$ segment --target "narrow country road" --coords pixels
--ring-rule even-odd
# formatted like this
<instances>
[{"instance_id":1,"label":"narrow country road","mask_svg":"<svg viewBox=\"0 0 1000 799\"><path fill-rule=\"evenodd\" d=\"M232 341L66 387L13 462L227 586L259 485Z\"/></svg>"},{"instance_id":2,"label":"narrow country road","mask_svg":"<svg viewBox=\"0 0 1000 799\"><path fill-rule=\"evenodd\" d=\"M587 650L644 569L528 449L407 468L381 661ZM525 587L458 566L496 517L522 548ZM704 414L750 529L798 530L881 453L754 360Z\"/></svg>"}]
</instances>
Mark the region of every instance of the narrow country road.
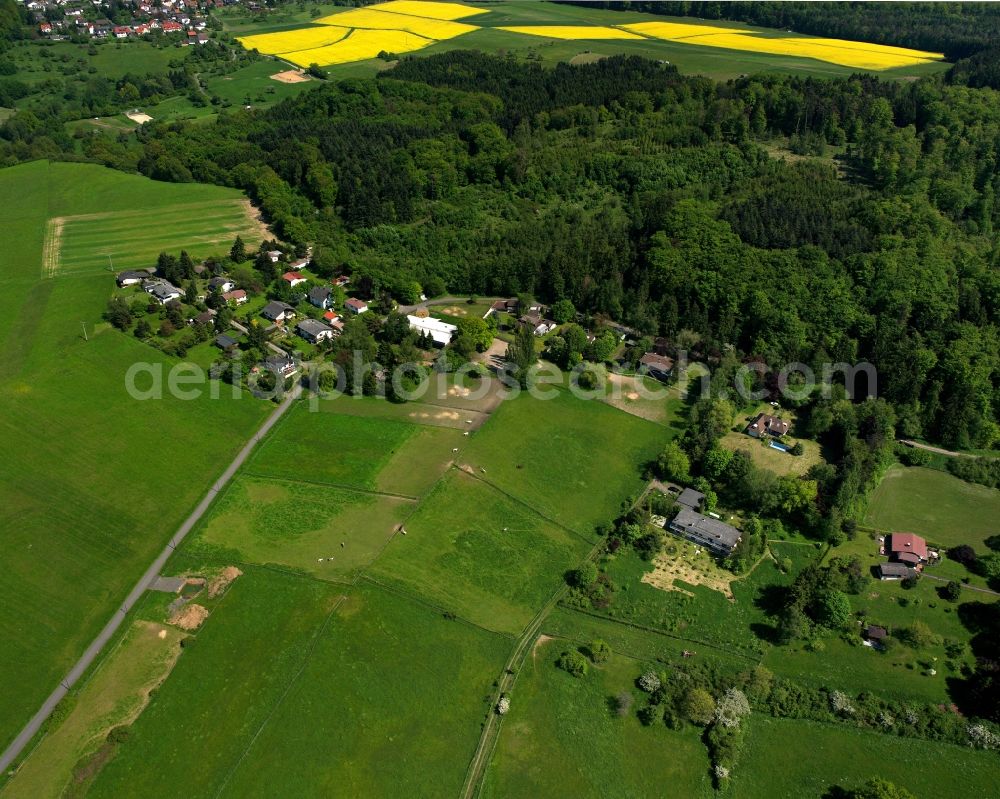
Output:
<instances>
[{"instance_id":1,"label":"narrow country road","mask_svg":"<svg viewBox=\"0 0 1000 799\"><path fill-rule=\"evenodd\" d=\"M0 773L5 772L34 737L56 706L91 665L108 642L115 634L130 611L160 572L171 555L206 512L217 495L226 485L251 453L257 444L271 429L302 393L302 385L298 383L286 395L279 405L240 451L170 540L143 575L105 626L76 663L0 757Z\"/></svg>"},{"instance_id":2,"label":"narrow country road","mask_svg":"<svg viewBox=\"0 0 1000 799\"><path fill-rule=\"evenodd\" d=\"M915 448L920 449L948 457L973 458L977 456L965 453L956 452L908 439L898 439L899 443Z\"/></svg>"},{"instance_id":3,"label":"narrow country road","mask_svg":"<svg viewBox=\"0 0 1000 799\"><path fill-rule=\"evenodd\" d=\"M467 304L469 297L442 296L423 301L413 305L401 305L397 307L397 311L402 314L412 314L418 310L426 310L431 306L444 305L458 305ZM508 299L503 297L482 297L477 300L483 302L492 303L502 299Z\"/></svg>"}]
</instances>

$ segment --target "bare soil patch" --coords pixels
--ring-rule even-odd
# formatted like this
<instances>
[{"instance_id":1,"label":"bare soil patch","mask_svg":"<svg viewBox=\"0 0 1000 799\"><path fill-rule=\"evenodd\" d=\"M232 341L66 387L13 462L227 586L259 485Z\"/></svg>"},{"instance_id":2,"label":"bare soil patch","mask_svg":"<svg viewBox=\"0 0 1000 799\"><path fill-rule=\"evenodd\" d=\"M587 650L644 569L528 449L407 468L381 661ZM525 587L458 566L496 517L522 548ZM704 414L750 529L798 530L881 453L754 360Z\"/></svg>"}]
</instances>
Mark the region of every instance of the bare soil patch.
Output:
<instances>
[{"instance_id":1,"label":"bare soil patch","mask_svg":"<svg viewBox=\"0 0 1000 799\"><path fill-rule=\"evenodd\" d=\"M679 592L693 597L692 592L676 585L675 580L692 585L703 585L724 595L731 601L735 601L731 586L732 576L721 570L704 551L695 556L688 545L683 545L678 554L662 553L653 561L654 569L642 576L642 581L661 590Z\"/></svg>"},{"instance_id":2,"label":"bare soil patch","mask_svg":"<svg viewBox=\"0 0 1000 799\"><path fill-rule=\"evenodd\" d=\"M583 52L572 57L569 62L572 65L578 65L595 63L608 57L608 56L601 54L589 52Z\"/></svg>"},{"instance_id":3,"label":"bare soil patch","mask_svg":"<svg viewBox=\"0 0 1000 799\"><path fill-rule=\"evenodd\" d=\"M182 629L190 631L198 628L207 619L209 612L205 607L198 604L188 604L175 613L169 620L169 623Z\"/></svg>"},{"instance_id":4,"label":"bare soil patch","mask_svg":"<svg viewBox=\"0 0 1000 799\"><path fill-rule=\"evenodd\" d=\"M124 115L129 119L141 125L142 124L153 121L153 117L145 113L139 112L128 112Z\"/></svg>"},{"instance_id":5,"label":"bare soil patch","mask_svg":"<svg viewBox=\"0 0 1000 799\"><path fill-rule=\"evenodd\" d=\"M272 238L272 234L267 225L263 220L259 209L252 204L247 198L240 201L247 218L251 225L261 237L263 241Z\"/></svg>"},{"instance_id":6,"label":"bare soil patch","mask_svg":"<svg viewBox=\"0 0 1000 799\"><path fill-rule=\"evenodd\" d=\"M270 78L279 82L289 84L294 84L311 81L312 77L299 70L287 70L278 73L272 74Z\"/></svg>"},{"instance_id":7,"label":"bare soil patch","mask_svg":"<svg viewBox=\"0 0 1000 799\"><path fill-rule=\"evenodd\" d=\"M234 566L227 566L217 575L210 580L208 584L208 595L211 599L222 594L234 580L243 574L241 570Z\"/></svg>"}]
</instances>

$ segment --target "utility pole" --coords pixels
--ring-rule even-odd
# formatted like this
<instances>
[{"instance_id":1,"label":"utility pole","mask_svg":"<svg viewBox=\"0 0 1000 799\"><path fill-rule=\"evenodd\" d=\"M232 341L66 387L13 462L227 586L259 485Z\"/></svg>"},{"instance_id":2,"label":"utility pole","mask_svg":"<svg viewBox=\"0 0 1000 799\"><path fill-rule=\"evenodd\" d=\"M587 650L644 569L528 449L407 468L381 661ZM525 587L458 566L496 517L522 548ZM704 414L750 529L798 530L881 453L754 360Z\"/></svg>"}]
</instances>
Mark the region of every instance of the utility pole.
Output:
<instances>
[{"instance_id":1,"label":"utility pole","mask_svg":"<svg viewBox=\"0 0 1000 799\"><path fill-rule=\"evenodd\" d=\"M83 333L85 340L85 341L89 341L89 336L88 338L85 322L81 321L81 324L83 329Z\"/></svg>"}]
</instances>

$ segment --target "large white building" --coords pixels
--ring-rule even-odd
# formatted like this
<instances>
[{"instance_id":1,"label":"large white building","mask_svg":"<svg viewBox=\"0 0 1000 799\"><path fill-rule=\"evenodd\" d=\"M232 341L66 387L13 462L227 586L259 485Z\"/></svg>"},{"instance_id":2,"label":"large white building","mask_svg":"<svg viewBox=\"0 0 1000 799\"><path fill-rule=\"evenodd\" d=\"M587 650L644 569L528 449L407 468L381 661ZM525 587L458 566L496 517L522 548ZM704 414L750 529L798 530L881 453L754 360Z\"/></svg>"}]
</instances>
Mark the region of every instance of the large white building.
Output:
<instances>
[{"instance_id":1,"label":"large white building","mask_svg":"<svg viewBox=\"0 0 1000 799\"><path fill-rule=\"evenodd\" d=\"M408 315L407 318L411 329L430 336L437 345L444 346L451 342L452 337L457 330L456 326L432 317L421 317Z\"/></svg>"}]
</instances>

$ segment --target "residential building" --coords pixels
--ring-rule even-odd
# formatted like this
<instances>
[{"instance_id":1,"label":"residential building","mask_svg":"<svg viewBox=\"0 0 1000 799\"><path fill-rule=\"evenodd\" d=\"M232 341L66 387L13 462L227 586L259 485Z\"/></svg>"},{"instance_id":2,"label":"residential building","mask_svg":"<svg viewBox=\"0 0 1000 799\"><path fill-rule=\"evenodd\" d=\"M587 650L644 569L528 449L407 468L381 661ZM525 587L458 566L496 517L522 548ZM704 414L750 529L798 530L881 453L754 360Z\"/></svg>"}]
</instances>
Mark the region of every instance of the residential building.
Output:
<instances>
[{"instance_id":1,"label":"residential building","mask_svg":"<svg viewBox=\"0 0 1000 799\"><path fill-rule=\"evenodd\" d=\"M333 305L333 299L332 290L327 286L318 286L311 289L308 293L307 297L309 302L314 306L328 311Z\"/></svg>"},{"instance_id":2,"label":"residential building","mask_svg":"<svg viewBox=\"0 0 1000 799\"><path fill-rule=\"evenodd\" d=\"M211 290L215 290L224 293L232 291L235 287L235 283L230 279L226 277L213 277L208 282L208 286Z\"/></svg>"},{"instance_id":3,"label":"residential building","mask_svg":"<svg viewBox=\"0 0 1000 799\"><path fill-rule=\"evenodd\" d=\"M245 290L239 289L227 292L222 295L223 299L227 302L233 302L238 305L245 304L248 300L248 298Z\"/></svg>"},{"instance_id":4,"label":"residential building","mask_svg":"<svg viewBox=\"0 0 1000 799\"><path fill-rule=\"evenodd\" d=\"M286 303L279 301L272 301L262 309L261 314L267 320L278 323L284 322L294 316L294 308Z\"/></svg>"},{"instance_id":5,"label":"residential building","mask_svg":"<svg viewBox=\"0 0 1000 799\"><path fill-rule=\"evenodd\" d=\"M689 487L683 489L676 499L677 505L695 511L700 511L703 502L705 498L705 494Z\"/></svg>"},{"instance_id":6,"label":"residential building","mask_svg":"<svg viewBox=\"0 0 1000 799\"><path fill-rule=\"evenodd\" d=\"M298 286L307 282L307 278L297 271L288 271L282 275L282 279L292 287Z\"/></svg>"},{"instance_id":7,"label":"residential building","mask_svg":"<svg viewBox=\"0 0 1000 799\"><path fill-rule=\"evenodd\" d=\"M220 334L215 338L214 343L219 348L228 353L236 349L238 345L238 341L230 336L225 334Z\"/></svg>"},{"instance_id":8,"label":"residential building","mask_svg":"<svg viewBox=\"0 0 1000 799\"><path fill-rule=\"evenodd\" d=\"M899 580L916 577L917 573L915 569L903 563L893 562L882 563L878 565L879 578L884 581L893 580Z\"/></svg>"},{"instance_id":9,"label":"residential building","mask_svg":"<svg viewBox=\"0 0 1000 799\"><path fill-rule=\"evenodd\" d=\"M355 298L349 298L344 304L346 310L356 315L366 312L369 310L367 303L363 300Z\"/></svg>"},{"instance_id":10,"label":"residential building","mask_svg":"<svg viewBox=\"0 0 1000 799\"><path fill-rule=\"evenodd\" d=\"M141 270L127 270L118 274L116 278L117 286L122 287L139 284L150 278L149 272Z\"/></svg>"},{"instance_id":11,"label":"residential building","mask_svg":"<svg viewBox=\"0 0 1000 799\"><path fill-rule=\"evenodd\" d=\"M297 371L297 367L291 357L287 355L279 355L275 354L267 358L264 363L265 368L284 378L290 377Z\"/></svg>"},{"instance_id":12,"label":"residential building","mask_svg":"<svg viewBox=\"0 0 1000 799\"><path fill-rule=\"evenodd\" d=\"M323 323L313 319L304 319L297 324L296 331L302 338L314 344L324 340L328 340L333 338L334 332L332 328Z\"/></svg>"},{"instance_id":13,"label":"residential building","mask_svg":"<svg viewBox=\"0 0 1000 799\"><path fill-rule=\"evenodd\" d=\"M740 531L730 525L687 508L682 508L668 525L667 529L697 544L704 546L716 554L727 556L731 553L740 540L741 536Z\"/></svg>"},{"instance_id":14,"label":"residential building","mask_svg":"<svg viewBox=\"0 0 1000 799\"><path fill-rule=\"evenodd\" d=\"M160 281L146 287L145 290L155 299L164 305L183 296L183 292L178 288L167 282Z\"/></svg>"},{"instance_id":15,"label":"residential building","mask_svg":"<svg viewBox=\"0 0 1000 799\"><path fill-rule=\"evenodd\" d=\"M447 346L457 330L457 326L432 317L420 317L408 314L407 318L410 328L417 331L423 335L428 336L439 346Z\"/></svg>"},{"instance_id":16,"label":"residential building","mask_svg":"<svg viewBox=\"0 0 1000 799\"><path fill-rule=\"evenodd\" d=\"M926 563L928 559L928 550L925 540L921 537L911 533L891 533L885 543L885 552L891 560L913 567L917 567L921 564Z\"/></svg>"},{"instance_id":17,"label":"residential building","mask_svg":"<svg viewBox=\"0 0 1000 799\"><path fill-rule=\"evenodd\" d=\"M789 423L777 417L768 414L760 413L751 421L745 431L748 435L758 438L763 438L767 436L778 437L786 435L789 430Z\"/></svg>"},{"instance_id":18,"label":"residential building","mask_svg":"<svg viewBox=\"0 0 1000 799\"><path fill-rule=\"evenodd\" d=\"M651 351L646 353L640 358L639 363L640 371L644 371L655 379L662 381L668 380L672 374L674 366L674 361L665 355L661 355Z\"/></svg>"}]
</instances>

